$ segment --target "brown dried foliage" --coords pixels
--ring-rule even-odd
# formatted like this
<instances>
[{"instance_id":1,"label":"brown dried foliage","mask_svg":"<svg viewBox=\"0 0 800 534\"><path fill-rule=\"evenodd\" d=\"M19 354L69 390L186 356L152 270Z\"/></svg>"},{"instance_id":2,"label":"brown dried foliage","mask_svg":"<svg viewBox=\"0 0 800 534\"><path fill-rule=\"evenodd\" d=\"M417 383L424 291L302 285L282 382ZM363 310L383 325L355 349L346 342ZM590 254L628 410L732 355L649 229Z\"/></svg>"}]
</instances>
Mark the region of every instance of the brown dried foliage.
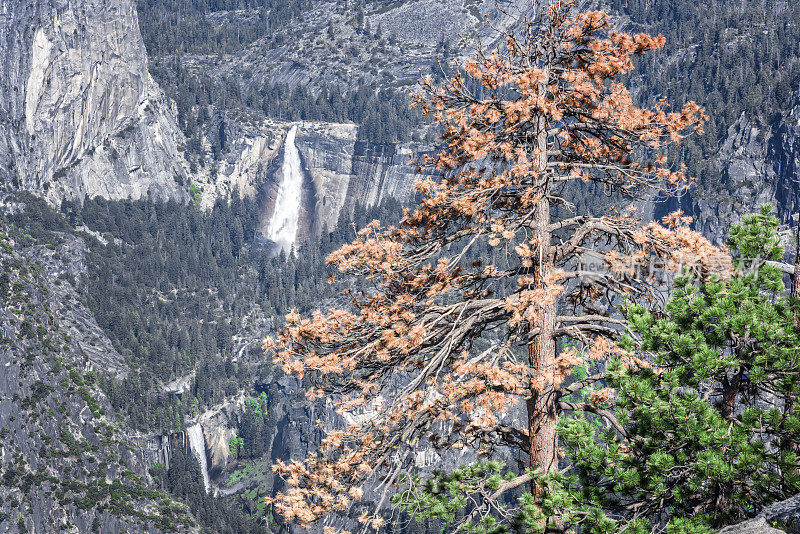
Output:
<instances>
[{"instance_id":1,"label":"brown dried foliage","mask_svg":"<svg viewBox=\"0 0 800 534\"><path fill-rule=\"evenodd\" d=\"M632 69L632 57L661 46L664 38L612 32L606 12L576 12L568 2L555 2L535 19L521 22L521 31L507 33L505 52L477 53L461 73L440 88L425 79L413 102L443 125L445 150L427 162L442 170L442 179L418 183L422 203L395 228L383 228L376 222L361 231L356 240L330 255L327 262L346 275L370 279L372 291L354 297L349 306L302 318L292 312L276 338L265 341L265 348L286 371L301 377L311 372L315 383L308 396L335 395L347 428L329 429L318 451L303 461L280 462L274 467L289 486L273 503L284 519L310 523L333 511L346 509L362 495L364 485L379 483L389 489L402 471L411 468L418 447L471 447L486 455L500 445L529 449L531 429L510 427L503 415L533 393L550 392L547 401L560 409L576 409L557 400L571 390L561 384L574 366L618 350L612 341L624 327L610 304L620 295L642 300L655 299L652 278L629 266L657 257L670 266L699 262L707 273L718 269L724 254L688 227L681 216L642 227L632 215L615 213L597 217L585 214L554 221L549 206L567 202L558 195L564 182L581 180L603 183L629 197L680 190L691 182L683 173L669 170L659 149L702 127L703 112L694 102L673 113L662 101L649 109L638 108L617 78ZM559 338L579 340L581 348L553 354L547 372L537 371L519 349L546 335L553 348ZM470 263L464 260L477 240L488 240L503 260ZM591 274L581 267L590 256L609 268ZM599 408L611 402L614 391L600 390L592 398ZM480 82L480 95L467 91L467 77ZM362 517L367 527L380 527L380 516ZM645 163L634 161L633 153L648 159Z\"/></svg>"}]
</instances>

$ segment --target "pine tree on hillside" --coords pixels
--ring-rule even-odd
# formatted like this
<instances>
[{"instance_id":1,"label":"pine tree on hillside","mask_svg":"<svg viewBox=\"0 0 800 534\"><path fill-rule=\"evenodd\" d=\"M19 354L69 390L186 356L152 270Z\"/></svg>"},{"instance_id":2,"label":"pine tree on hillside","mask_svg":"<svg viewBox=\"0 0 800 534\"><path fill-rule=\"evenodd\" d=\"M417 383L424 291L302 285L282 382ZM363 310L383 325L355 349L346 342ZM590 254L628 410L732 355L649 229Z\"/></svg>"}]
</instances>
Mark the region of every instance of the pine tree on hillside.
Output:
<instances>
[{"instance_id":1,"label":"pine tree on hillside","mask_svg":"<svg viewBox=\"0 0 800 534\"><path fill-rule=\"evenodd\" d=\"M507 490L529 484L532 501L544 506L543 475L557 470L559 446L556 431L560 413L575 407L562 401L564 379L576 365L611 355L623 322L613 314L617 294L647 303L656 298L649 279L630 265L655 255L675 263L692 260L712 271L720 251L673 216L667 227L654 223L642 228L632 215L613 212L602 216L569 212L571 205L563 195L565 184L591 182L630 198L675 192L688 184L685 174L665 168L664 147L700 127L704 114L693 102L673 113L660 101L652 109L637 108L619 78L633 68L632 58L663 44L663 38L615 33L607 13L579 11L567 1L556 1L506 35L504 52L481 52L442 88L425 79L414 102L443 125L445 149L430 161L444 176L418 184L422 203L395 228L369 224L352 243L329 255L328 262L345 274L369 281L371 291L355 294L349 308L314 313L309 319L290 312L284 331L264 344L289 373L312 376L311 399L327 394L341 394L340 412L350 412L356 422L344 430L329 429L319 451L304 460L275 465L289 486L274 502L285 519L312 522L335 510L346 510L368 484L379 484L388 492L422 447L471 448L489 456L497 446L512 447L528 458L528 471L505 486ZM515 406L526 406L527 418L520 428L504 415ZM382 499L376 512L361 515L365 526L380 527ZM618 425L613 413L588 403L583 407ZM605 269L594 271L584 268L588 258ZM491 256L475 258L474 251L487 246ZM600 375L587 378L586 385L602 379ZM566 340L574 344L558 354Z\"/></svg>"}]
</instances>

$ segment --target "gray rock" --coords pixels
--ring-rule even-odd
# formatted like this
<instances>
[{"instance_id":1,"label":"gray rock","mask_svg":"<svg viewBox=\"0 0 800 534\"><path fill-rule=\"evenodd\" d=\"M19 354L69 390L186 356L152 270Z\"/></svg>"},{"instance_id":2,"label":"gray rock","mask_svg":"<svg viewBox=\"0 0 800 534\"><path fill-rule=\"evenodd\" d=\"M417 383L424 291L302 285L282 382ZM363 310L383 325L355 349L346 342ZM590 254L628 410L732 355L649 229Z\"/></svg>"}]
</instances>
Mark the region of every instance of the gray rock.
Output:
<instances>
[{"instance_id":1,"label":"gray rock","mask_svg":"<svg viewBox=\"0 0 800 534\"><path fill-rule=\"evenodd\" d=\"M800 89L795 94L789 109L779 121L769 127L759 127L752 118L744 114L729 128L714 161L720 172L727 191L710 191L696 196L692 205L699 231L716 242L723 241L731 224L739 220L742 215L756 211L760 204L771 204L776 206L778 215L784 223L789 223L798 210L800 159Z\"/></svg>"},{"instance_id":2,"label":"gray rock","mask_svg":"<svg viewBox=\"0 0 800 534\"><path fill-rule=\"evenodd\" d=\"M766 508L755 518L720 530L718 534L776 534L786 532L792 534L800 534L800 493L786 500L775 503Z\"/></svg>"},{"instance_id":3,"label":"gray rock","mask_svg":"<svg viewBox=\"0 0 800 534\"><path fill-rule=\"evenodd\" d=\"M791 498L771 505L758 516L764 518L770 524L782 529L791 534L800 534L800 493Z\"/></svg>"},{"instance_id":4,"label":"gray rock","mask_svg":"<svg viewBox=\"0 0 800 534\"><path fill-rule=\"evenodd\" d=\"M54 250L41 245L34 246L23 252L29 261L41 263L47 278L52 281L47 299L49 307L59 319L62 328L78 346L82 357L81 363L85 370L101 371L122 380L128 373L128 369L123 359L98 324L93 314L81 299L77 287L73 286L87 272L85 257L88 251L86 244L82 239L70 234L58 233L65 240Z\"/></svg>"},{"instance_id":5,"label":"gray rock","mask_svg":"<svg viewBox=\"0 0 800 534\"><path fill-rule=\"evenodd\" d=\"M0 81L0 180L43 194L51 201L97 195L112 199L153 197L181 199L187 197L182 185L186 180L177 145L183 140L170 103L150 76L134 3L130 0L0 0L0 62L3 66L3 77Z\"/></svg>"},{"instance_id":6,"label":"gray rock","mask_svg":"<svg viewBox=\"0 0 800 534\"><path fill-rule=\"evenodd\" d=\"M297 145L306 168L313 183L314 200L309 209L314 218L310 229L317 235L325 224L331 229L336 225L339 215L343 210L350 217L356 204L371 206L378 204L386 198L391 197L406 203L413 195L413 185L421 176L416 171L416 166L410 163L411 158L421 155L408 146L396 144L376 144L356 140L357 128L353 125L319 124L298 130Z\"/></svg>"},{"instance_id":7,"label":"gray rock","mask_svg":"<svg viewBox=\"0 0 800 534\"><path fill-rule=\"evenodd\" d=\"M240 396L234 399L225 402L205 412L198 417L198 422L203 430L206 451L209 461L208 467L209 475L213 478L217 477L226 467L230 453L229 446L230 438L234 436L233 422L236 415L243 412L244 406L244 397Z\"/></svg>"},{"instance_id":8,"label":"gray rock","mask_svg":"<svg viewBox=\"0 0 800 534\"><path fill-rule=\"evenodd\" d=\"M155 490L146 466L158 462L168 465L171 452L170 442L159 436L140 436L117 416L92 371L123 377L129 369L75 290L85 272L85 243L73 235L61 235L63 242L55 245L33 245L22 248L8 238L1 238L0 261L15 290L0 299L0 469L4 482L0 487L0 532L19 532L23 523L27 532L118 533L157 533L162 531L143 514L158 514L160 500L144 490ZM111 501L94 490L113 483L136 513L110 506ZM197 532L197 528L174 526L180 531Z\"/></svg>"},{"instance_id":9,"label":"gray rock","mask_svg":"<svg viewBox=\"0 0 800 534\"><path fill-rule=\"evenodd\" d=\"M297 133L296 144L306 178L302 193L300 218L298 230L298 243L320 235L325 227L334 228L342 211L350 217L356 205L373 206L390 197L403 202L409 201L414 193L413 183L426 175L419 173L411 160L420 158L426 148L407 144L381 144L357 141L358 126L352 124L301 122ZM231 143L232 147L220 167L220 171L213 181L197 181L203 188L202 207L210 208L218 197L225 197L233 191L249 196L256 196L260 202L260 232L264 236L274 211L278 188L282 179L282 166L285 136L293 123L266 121L258 127L245 127L230 120L232 133L238 132L242 137Z\"/></svg>"},{"instance_id":10,"label":"gray rock","mask_svg":"<svg viewBox=\"0 0 800 534\"><path fill-rule=\"evenodd\" d=\"M784 531L777 530L769 526L763 517L759 517L739 524L727 527L719 531L719 534L780 534Z\"/></svg>"}]
</instances>

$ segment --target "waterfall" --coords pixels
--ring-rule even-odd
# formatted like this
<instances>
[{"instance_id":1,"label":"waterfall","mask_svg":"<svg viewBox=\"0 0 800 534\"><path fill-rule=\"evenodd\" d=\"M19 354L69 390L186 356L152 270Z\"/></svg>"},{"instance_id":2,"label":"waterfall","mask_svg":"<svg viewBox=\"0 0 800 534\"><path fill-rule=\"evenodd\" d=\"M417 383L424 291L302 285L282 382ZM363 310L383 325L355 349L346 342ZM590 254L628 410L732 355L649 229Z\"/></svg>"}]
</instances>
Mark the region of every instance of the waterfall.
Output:
<instances>
[{"instance_id":1,"label":"waterfall","mask_svg":"<svg viewBox=\"0 0 800 534\"><path fill-rule=\"evenodd\" d=\"M211 487L205 448L205 440L202 428L200 424L194 424L186 429L186 433L189 441L190 447L195 456L200 464L206 491L208 493Z\"/></svg>"},{"instance_id":2,"label":"waterfall","mask_svg":"<svg viewBox=\"0 0 800 534\"><path fill-rule=\"evenodd\" d=\"M282 179L278 192L272 216L268 225L266 236L286 252L289 252L296 239L300 212L303 180L303 175L299 153L295 143L298 125L293 125L285 138L282 171Z\"/></svg>"}]
</instances>

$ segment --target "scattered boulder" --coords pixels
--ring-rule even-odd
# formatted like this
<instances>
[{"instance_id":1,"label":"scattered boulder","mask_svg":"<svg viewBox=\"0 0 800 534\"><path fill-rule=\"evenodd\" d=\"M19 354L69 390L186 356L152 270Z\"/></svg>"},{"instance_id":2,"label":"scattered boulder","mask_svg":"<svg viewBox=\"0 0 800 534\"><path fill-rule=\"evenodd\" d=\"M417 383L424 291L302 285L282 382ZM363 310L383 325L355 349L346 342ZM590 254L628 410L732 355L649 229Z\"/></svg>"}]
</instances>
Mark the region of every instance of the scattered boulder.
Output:
<instances>
[{"instance_id":1,"label":"scattered boulder","mask_svg":"<svg viewBox=\"0 0 800 534\"><path fill-rule=\"evenodd\" d=\"M800 494L783 501L775 503L764 510L755 518L720 530L718 534L780 534L784 533L795 534L800 534Z\"/></svg>"},{"instance_id":2,"label":"scattered boulder","mask_svg":"<svg viewBox=\"0 0 800 534\"><path fill-rule=\"evenodd\" d=\"M759 516L757 518L727 527L719 531L719 534L783 534L783 531L770 527L765 518Z\"/></svg>"},{"instance_id":3,"label":"scattered boulder","mask_svg":"<svg viewBox=\"0 0 800 534\"><path fill-rule=\"evenodd\" d=\"M775 503L764 510L758 517L764 517L769 524L781 529L791 534L800 534L800 493L791 498L780 502Z\"/></svg>"}]
</instances>

